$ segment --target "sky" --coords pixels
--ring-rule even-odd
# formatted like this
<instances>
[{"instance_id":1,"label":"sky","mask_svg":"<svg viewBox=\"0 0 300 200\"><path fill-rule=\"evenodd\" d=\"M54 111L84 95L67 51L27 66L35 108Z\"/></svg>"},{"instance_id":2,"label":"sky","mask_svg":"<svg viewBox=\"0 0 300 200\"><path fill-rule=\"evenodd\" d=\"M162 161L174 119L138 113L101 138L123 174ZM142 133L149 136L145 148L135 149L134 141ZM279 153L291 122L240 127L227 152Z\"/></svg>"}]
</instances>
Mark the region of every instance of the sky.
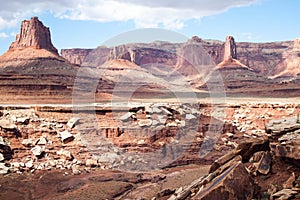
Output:
<instances>
[{"instance_id":1,"label":"sky","mask_svg":"<svg viewBox=\"0 0 300 200\"><path fill-rule=\"evenodd\" d=\"M147 40L169 40L173 42L184 40L195 35L205 39L214 39L224 41L227 35L232 35L237 42L247 41L248 42L264 42L292 40L296 38L300 38L300 27L298 21L300 18L300 1L296 0L183 0L74 0L59 0L55 1L51 0L0 0L0 54L4 53L15 39L16 34L20 31L20 25L23 20L36 16L42 21L45 26L49 27L51 32L52 42L58 50L69 48L94 48L103 44L110 45L114 43L108 43L116 40L116 36L141 30L139 33L149 36ZM166 34L161 38L155 34L157 29L152 28L158 28L163 32L173 34ZM131 39L140 42L138 37L133 36ZM125 43L126 40L121 40Z\"/></svg>"}]
</instances>

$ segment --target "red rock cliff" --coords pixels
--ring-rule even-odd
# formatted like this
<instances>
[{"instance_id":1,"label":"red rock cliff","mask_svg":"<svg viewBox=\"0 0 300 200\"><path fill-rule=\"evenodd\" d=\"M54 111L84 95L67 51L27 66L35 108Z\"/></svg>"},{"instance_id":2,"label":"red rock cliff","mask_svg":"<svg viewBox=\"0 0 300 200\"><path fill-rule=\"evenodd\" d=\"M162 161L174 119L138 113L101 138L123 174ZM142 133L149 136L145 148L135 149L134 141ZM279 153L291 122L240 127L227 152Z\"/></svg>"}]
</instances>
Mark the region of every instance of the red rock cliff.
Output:
<instances>
[{"instance_id":1,"label":"red rock cliff","mask_svg":"<svg viewBox=\"0 0 300 200\"><path fill-rule=\"evenodd\" d=\"M236 44L234 38L232 36L228 36L226 37L224 52L224 61L228 61L232 59L237 59Z\"/></svg>"},{"instance_id":2,"label":"red rock cliff","mask_svg":"<svg viewBox=\"0 0 300 200\"><path fill-rule=\"evenodd\" d=\"M28 47L30 47L38 49L45 49L57 55L58 55L58 51L57 50L53 45L51 41L50 31L48 27L44 26L42 22L36 17L33 17L29 20L24 20L21 25L20 33L18 34L17 34L15 42L12 43L9 48L9 51L13 51L19 49L24 49Z\"/></svg>"}]
</instances>

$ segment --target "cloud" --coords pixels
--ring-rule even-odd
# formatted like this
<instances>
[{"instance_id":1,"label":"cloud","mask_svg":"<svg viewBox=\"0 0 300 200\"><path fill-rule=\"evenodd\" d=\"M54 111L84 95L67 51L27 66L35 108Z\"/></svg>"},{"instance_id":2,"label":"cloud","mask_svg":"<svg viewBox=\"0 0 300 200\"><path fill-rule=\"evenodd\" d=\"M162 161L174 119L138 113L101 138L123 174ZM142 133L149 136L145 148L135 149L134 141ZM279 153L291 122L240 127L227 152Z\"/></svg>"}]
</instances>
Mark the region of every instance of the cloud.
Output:
<instances>
[{"instance_id":1,"label":"cloud","mask_svg":"<svg viewBox=\"0 0 300 200\"><path fill-rule=\"evenodd\" d=\"M233 7L247 6L257 1L258 0L191 0L187 1L179 0L151 0L153 1L145 0L75 0L71 1L67 0L54 1L50 0L46 0L42 1L38 0L11 0L9 1L1 0L0 15L0 29L16 26L22 20L27 17L41 13L45 11L51 11L56 17L77 20L93 20L102 22L121 21L134 21L135 25L140 28L159 27L174 29L179 29L183 27L186 20L193 19L201 19L202 17L217 14L223 12Z\"/></svg>"},{"instance_id":2,"label":"cloud","mask_svg":"<svg viewBox=\"0 0 300 200\"><path fill-rule=\"evenodd\" d=\"M5 38L9 37L6 33L2 32L0 32L0 38Z\"/></svg>"}]
</instances>

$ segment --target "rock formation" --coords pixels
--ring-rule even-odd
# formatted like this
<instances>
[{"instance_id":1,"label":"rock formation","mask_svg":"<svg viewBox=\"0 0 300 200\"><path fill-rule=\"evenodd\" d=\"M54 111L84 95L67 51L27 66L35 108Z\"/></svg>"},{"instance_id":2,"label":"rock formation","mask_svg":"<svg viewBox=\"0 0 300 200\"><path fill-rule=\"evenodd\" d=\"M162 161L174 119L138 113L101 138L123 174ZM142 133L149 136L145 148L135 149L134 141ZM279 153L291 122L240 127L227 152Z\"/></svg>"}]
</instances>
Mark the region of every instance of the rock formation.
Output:
<instances>
[{"instance_id":1,"label":"rock formation","mask_svg":"<svg viewBox=\"0 0 300 200\"><path fill-rule=\"evenodd\" d=\"M226 107L226 123L211 151L207 156L200 158L199 148L209 136L209 123L213 128L217 125L210 116L212 104L137 103L130 104L118 107L118 111L112 111L113 107L110 103L98 105L96 109L97 118L92 119L88 108L76 114L77 118L73 118L72 107L55 105L42 105L29 109L26 105L18 108L11 106L3 106L0 110L0 182L5 193L0 193L0 199L4 199L8 196L17 196L19 200L25 194L33 198L38 197L49 199L52 195L58 199L78 196L94 199L137 199L141 197L148 199L225 199L297 199L300 188L299 147L300 141L299 132L300 128L297 116L291 117L291 109L294 114L299 113L300 108L299 104L273 103L229 103ZM179 158L166 169L158 170L162 165L152 168L148 171L143 171L141 167L154 166L153 162L173 158ZM187 130L193 127L197 127L194 137L186 138L184 133L193 133ZM112 145L102 145L100 150L98 141L103 139L110 141ZM180 144L183 148L163 148L173 144ZM178 166L193 163L200 165ZM110 191L117 186L117 192ZM138 172L129 172L130 168ZM96 183L91 188L90 182ZM152 157L150 152L156 152ZM93 127L94 122L99 125ZM180 149L184 150L181 155ZM98 187L104 185L109 187Z\"/></svg>"},{"instance_id":2,"label":"rock formation","mask_svg":"<svg viewBox=\"0 0 300 200\"><path fill-rule=\"evenodd\" d=\"M296 117L272 120L265 127L268 137L250 138L241 142L234 150L217 159L211 166L209 174L192 182L191 184L176 190L169 200L190 199L249 199L260 198L268 196L268 199L295 199L299 193L299 169L300 159L299 154L299 136L300 124Z\"/></svg>"},{"instance_id":3,"label":"rock formation","mask_svg":"<svg viewBox=\"0 0 300 200\"><path fill-rule=\"evenodd\" d=\"M0 72L1 86L0 91L4 94L5 98L12 99L7 96L18 96L22 98L26 96L37 100L39 96L47 96L52 92L58 94L58 92L63 95L68 94L67 87L73 85L73 81L76 74L76 68L62 57L58 55L57 49L53 45L51 41L49 28L45 27L41 21L36 17L34 17L29 20L24 20L21 25L20 33L16 36L16 40L11 44L7 52L0 56Z\"/></svg>"},{"instance_id":4,"label":"rock formation","mask_svg":"<svg viewBox=\"0 0 300 200\"><path fill-rule=\"evenodd\" d=\"M61 56L63 57L72 63L78 65L80 65L86 61L88 55L94 50L92 49L70 49L68 50L61 50Z\"/></svg>"},{"instance_id":5,"label":"rock formation","mask_svg":"<svg viewBox=\"0 0 300 200\"><path fill-rule=\"evenodd\" d=\"M12 43L9 48L9 51L20 50L30 47L38 49L45 49L57 55L58 55L58 51L57 50L53 45L51 41L50 31L48 27L45 27L41 21L36 17L33 17L29 20L24 20L21 25L20 33L18 34L17 34L15 42Z\"/></svg>"},{"instance_id":6,"label":"rock formation","mask_svg":"<svg viewBox=\"0 0 300 200\"><path fill-rule=\"evenodd\" d=\"M281 58L281 62L275 67L274 71L276 72L274 76L270 76L269 78L291 77L296 77L300 75L300 39L296 39L293 41L293 45L287 49L286 50L286 51L282 53Z\"/></svg>"},{"instance_id":7,"label":"rock formation","mask_svg":"<svg viewBox=\"0 0 300 200\"><path fill-rule=\"evenodd\" d=\"M237 59L237 57L236 44L234 39L233 36L227 36L226 39L224 47L224 59L222 60L226 61L230 61L232 59Z\"/></svg>"},{"instance_id":8,"label":"rock formation","mask_svg":"<svg viewBox=\"0 0 300 200\"><path fill-rule=\"evenodd\" d=\"M283 63L284 59L284 54L288 49L292 49L295 53L299 47L299 40L279 42L258 43L242 42L235 42L232 36L227 36L227 42L223 42L215 40L206 40L202 39L197 36L193 36L189 41L200 44L212 58L216 65L220 64L221 62L230 58L237 60L237 57L239 62L252 69L258 74L267 78L271 76L281 76L281 72L285 70L290 61ZM160 47L156 41L155 43L143 44L129 44L125 45L129 51L120 51L120 49L125 47L118 46L118 52L122 52L122 58L128 57L130 61L134 62L138 65L146 64L151 62L169 65L176 64L176 56L170 54L180 47L185 44L170 44L162 43ZM87 56L91 49L75 49L62 49L62 56L73 63L81 65L80 60L84 60L83 55L86 54ZM114 57L120 57L120 54L117 55L113 53L112 48L99 47L92 53L99 53L99 60L101 56L106 59L103 62ZM287 75L292 76L296 76L298 73L284 73ZM134 56L130 56L129 52L133 52ZM225 51L227 51L227 55L225 55ZM163 46L164 51L161 50ZM77 58L81 56L81 59Z\"/></svg>"},{"instance_id":9,"label":"rock formation","mask_svg":"<svg viewBox=\"0 0 300 200\"><path fill-rule=\"evenodd\" d=\"M107 47L101 46L95 49L74 49L61 51L63 57L59 56L56 49L51 42L50 33L49 29L40 22L36 16L31 19L23 21L20 33L16 36L16 41L12 43L8 51L0 57L0 68L2 72L0 76L4 77L2 85L19 85L19 89L25 86L31 88L38 85L58 87L62 90L68 88L72 89L73 84L69 81L74 79L76 72L69 62L79 65L83 65L93 68L101 67L105 62L117 59L127 60L136 64L141 70L161 79L171 84L178 86L178 83L187 83L193 88L207 90L206 80L208 80L207 76L215 69L221 69L223 80L226 92L237 93L243 92L249 94L258 94L258 90L265 95L266 90L271 94L277 94L280 96L287 91L297 94L299 85L294 85L293 78L300 77L299 66L299 39L294 41L265 43L236 43L232 36L228 36L225 43L220 41L202 39L196 36L185 43L153 42L146 44L139 43L135 44L127 44L114 47ZM112 77L105 77L103 76L99 85L97 91L111 91L111 86L115 85ZM124 73L129 70L121 71L112 71L115 69L109 69L108 72L126 77ZM19 74L26 74L25 78L20 79L15 75L7 79L7 74L13 74L17 72ZM155 89L159 91L162 88L152 85L150 89ZM288 81L288 85L280 85L284 81ZM274 91L274 83L280 88ZM54 86L49 84L56 78ZM282 78L273 80L271 78ZM196 45L189 45L192 43Z\"/></svg>"},{"instance_id":10,"label":"rock formation","mask_svg":"<svg viewBox=\"0 0 300 200\"><path fill-rule=\"evenodd\" d=\"M239 61L237 59L237 55L236 44L234 38L231 36L227 36L226 39L224 46L224 52L223 61L217 65L218 70L219 69L222 68L241 68L252 71L252 69L247 66L243 64Z\"/></svg>"},{"instance_id":11,"label":"rock formation","mask_svg":"<svg viewBox=\"0 0 300 200\"><path fill-rule=\"evenodd\" d=\"M65 59L58 55L58 51L53 45L51 41L50 32L49 28L44 26L42 22L36 17L33 17L29 20L24 20L21 25L20 32L16 37L16 40L10 45L9 50L0 57L0 67L17 66L24 66L35 60L35 61L39 62L39 59L45 59L56 60L62 62L66 62Z\"/></svg>"}]
</instances>

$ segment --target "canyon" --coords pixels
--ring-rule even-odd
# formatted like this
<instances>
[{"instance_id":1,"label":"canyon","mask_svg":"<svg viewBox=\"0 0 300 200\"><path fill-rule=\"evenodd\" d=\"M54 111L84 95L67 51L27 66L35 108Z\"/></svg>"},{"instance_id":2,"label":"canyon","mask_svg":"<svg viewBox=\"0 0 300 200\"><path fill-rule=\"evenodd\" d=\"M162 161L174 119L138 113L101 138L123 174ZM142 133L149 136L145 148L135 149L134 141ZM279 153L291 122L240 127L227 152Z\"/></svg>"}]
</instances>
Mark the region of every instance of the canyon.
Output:
<instances>
[{"instance_id":1,"label":"canyon","mask_svg":"<svg viewBox=\"0 0 300 200\"><path fill-rule=\"evenodd\" d=\"M0 186L2 190L0 199L179 199L298 199L300 192L299 147L300 135L299 76L300 40L264 43L236 42L233 36L227 36L224 42L213 40L205 40L195 36L182 43L171 43L164 41L145 43L125 44L112 47L100 46L94 49L62 49L60 55L51 41L50 29L44 25L37 17L22 21L20 32L5 54L0 57L0 103Z\"/></svg>"}]
</instances>

